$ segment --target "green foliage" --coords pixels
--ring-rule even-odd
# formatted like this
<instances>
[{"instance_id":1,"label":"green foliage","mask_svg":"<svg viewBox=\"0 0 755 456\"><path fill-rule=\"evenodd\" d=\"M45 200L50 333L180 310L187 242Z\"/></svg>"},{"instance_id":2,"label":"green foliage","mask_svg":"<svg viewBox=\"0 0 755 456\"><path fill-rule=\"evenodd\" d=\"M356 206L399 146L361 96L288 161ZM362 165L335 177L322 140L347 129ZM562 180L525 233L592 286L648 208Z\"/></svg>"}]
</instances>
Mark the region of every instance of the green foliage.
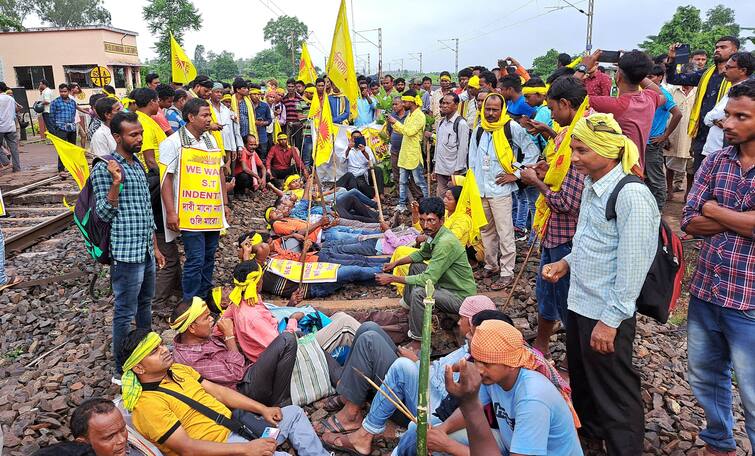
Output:
<instances>
[{"instance_id":1,"label":"green foliage","mask_svg":"<svg viewBox=\"0 0 755 456\"><path fill-rule=\"evenodd\" d=\"M288 58L277 49L273 47L261 51L255 55L255 57L246 62L242 72L250 78L259 79L275 78L279 80L285 80L291 73L291 67L290 58Z\"/></svg>"},{"instance_id":2,"label":"green foliage","mask_svg":"<svg viewBox=\"0 0 755 456\"><path fill-rule=\"evenodd\" d=\"M183 45L183 34L189 30L200 30L202 22L202 18L196 8L190 0L151 0L142 10L143 18L147 23L149 31L156 37L154 48L157 52L160 68L167 68L167 72L157 72L166 79L165 75L170 73L170 37L171 31L179 44Z\"/></svg>"},{"instance_id":3,"label":"green foliage","mask_svg":"<svg viewBox=\"0 0 755 456\"><path fill-rule=\"evenodd\" d=\"M545 79L557 68L557 59L559 54L558 50L552 48L543 55L533 59L532 68L534 73Z\"/></svg>"},{"instance_id":4,"label":"green foliage","mask_svg":"<svg viewBox=\"0 0 755 456\"><path fill-rule=\"evenodd\" d=\"M87 25L110 25L111 21L111 17L110 13L104 6L102 0L48 0L34 3L34 11L41 20L53 26L62 27L71 27Z\"/></svg>"},{"instance_id":5,"label":"green foliage","mask_svg":"<svg viewBox=\"0 0 755 456\"><path fill-rule=\"evenodd\" d=\"M9 17L2 13L0 13L0 32L19 31L23 30L22 24L16 19Z\"/></svg>"},{"instance_id":6,"label":"green foliage","mask_svg":"<svg viewBox=\"0 0 755 456\"><path fill-rule=\"evenodd\" d=\"M672 18L662 26L658 34L649 36L638 46L652 56L663 54L667 52L670 45L677 42L689 44L692 50L701 49L711 52L714 48L716 40L722 36L727 35L739 36L740 27L735 21L735 11L720 4L707 11L705 22L701 17L699 9L690 5L678 7Z\"/></svg>"},{"instance_id":7,"label":"green foliage","mask_svg":"<svg viewBox=\"0 0 755 456\"><path fill-rule=\"evenodd\" d=\"M209 66L207 59L205 55L205 46L200 44L196 46L194 53L194 57L192 61L196 69L198 74L207 74Z\"/></svg>"},{"instance_id":8,"label":"green foliage","mask_svg":"<svg viewBox=\"0 0 755 456\"><path fill-rule=\"evenodd\" d=\"M232 52L227 51L223 51L219 54L215 54L213 51L208 53L207 63L208 71L207 75L214 80L222 80L229 81L239 74L239 69Z\"/></svg>"},{"instance_id":9,"label":"green foliage","mask_svg":"<svg viewBox=\"0 0 755 456\"><path fill-rule=\"evenodd\" d=\"M0 0L0 31L19 31L24 29L23 22L26 16L33 11L34 7L31 2L19 0Z\"/></svg>"},{"instance_id":10,"label":"green foliage","mask_svg":"<svg viewBox=\"0 0 755 456\"><path fill-rule=\"evenodd\" d=\"M273 46L282 54L290 58L293 49L295 56L300 52L301 44L308 37L308 27L296 17L284 15L268 21L264 28L264 39L270 41Z\"/></svg>"}]
</instances>

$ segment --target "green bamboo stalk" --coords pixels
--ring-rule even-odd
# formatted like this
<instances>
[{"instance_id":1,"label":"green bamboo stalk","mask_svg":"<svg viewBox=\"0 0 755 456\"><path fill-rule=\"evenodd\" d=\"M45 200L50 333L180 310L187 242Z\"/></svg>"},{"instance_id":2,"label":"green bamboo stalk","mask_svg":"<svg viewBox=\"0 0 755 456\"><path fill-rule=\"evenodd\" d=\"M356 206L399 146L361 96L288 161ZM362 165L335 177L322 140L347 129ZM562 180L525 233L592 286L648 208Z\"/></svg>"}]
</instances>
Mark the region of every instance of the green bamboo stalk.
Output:
<instances>
[{"instance_id":1,"label":"green bamboo stalk","mask_svg":"<svg viewBox=\"0 0 755 456\"><path fill-rule=\"evenodd\" d=\"M425 307L424 310L420 359L417 414L417 455L424 456L428 455L427 446L429 386L429 370L430 366L432 311L435 302L433 295L435 290L432 281L428 279L425 286L426 296L423 301Z\"/></svg>"}]
</instances>

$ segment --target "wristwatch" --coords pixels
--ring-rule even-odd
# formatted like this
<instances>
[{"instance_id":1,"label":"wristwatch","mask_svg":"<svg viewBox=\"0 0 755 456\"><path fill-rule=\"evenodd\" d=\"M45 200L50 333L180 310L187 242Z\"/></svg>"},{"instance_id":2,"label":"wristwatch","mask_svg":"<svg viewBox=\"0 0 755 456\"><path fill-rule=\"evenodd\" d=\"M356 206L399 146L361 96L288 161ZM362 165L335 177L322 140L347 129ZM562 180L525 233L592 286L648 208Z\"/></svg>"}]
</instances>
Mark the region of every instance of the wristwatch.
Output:
<instances>
[{"instance_id":1,"label":"wristwatch","mask_svg":"<svg viewBox=\"0 0 755 456\"><path fill-rule=\"evenodd\" d=\"M580 64L575 68L575 72L581 72L587 75L588 69L585 64Z\"/></svg>"}]
</instances>

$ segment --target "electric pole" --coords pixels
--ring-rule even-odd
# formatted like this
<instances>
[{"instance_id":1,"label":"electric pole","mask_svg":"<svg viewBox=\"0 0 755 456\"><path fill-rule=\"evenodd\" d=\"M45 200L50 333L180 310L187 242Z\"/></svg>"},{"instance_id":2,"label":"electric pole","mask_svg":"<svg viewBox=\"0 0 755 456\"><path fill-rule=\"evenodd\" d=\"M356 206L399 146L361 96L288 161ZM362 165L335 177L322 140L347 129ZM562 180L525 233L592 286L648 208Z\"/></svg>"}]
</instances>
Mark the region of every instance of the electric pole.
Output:
<instances>
[{"instance_id":1,"label":"electric pole","mask_svg":"<svg viewBox=\"0 0 755 456\"><path fill-rule=\"evenodd\" d=\"M297 66L295 60L295 39L294 32L292 32L291 35L291 55L292 71L292 75L296 76L296 70Z\"/></svg>"},{"instance_id":2,"label":"electric pole","mask_svg":"<svg viewBox=\"0 0 755 456\"><path fill-rule=\"evenodd\" d=\"M459 43L459 39L457 38L451 38L453 39L442 40L438 40L439 44L440 43L455 54L455 72L458 73L458 65ZM446 43L446 41L454 41L456 46L452 47Z\"/></svg>"},{"instance_id":3,"label":"electric pole","mask_svg":"<svg viewBox=\"0 0 755 456\"><path fill-rule=\"evenodd\" d=\"M410 57L419 61L419 73L423 73L423 69L422 52L417 52L419 53L409 53Z\"/></svg>"},{"instance_id":4,"label":"electric pole","mask_svg":"<svg viewBox=\"0 0 755 456\"><path fill-rule=\"evenodd\" d=\"M365 40L366 42L375 46L378 50L378 57L377 70L378 76L381 80L383 74L382 43L382 28L373 29L358 31L354 31L354 34ZM366 37L363 33L372 32L376 31L378 35L378 42L376 43Z\"/></svg>"},{"instance_id":5,"label":"electric pole","mask_svg":"<svg viewBox=\"0 0 755 456\"><path fill-rule=\"evenodd\" d=\"M588 19L587 25L586 44L586 51L590 54L592 47L592 32L593 24L594 4L594 0L589 0L587 17Z\"/></svg>"}]
</instances>

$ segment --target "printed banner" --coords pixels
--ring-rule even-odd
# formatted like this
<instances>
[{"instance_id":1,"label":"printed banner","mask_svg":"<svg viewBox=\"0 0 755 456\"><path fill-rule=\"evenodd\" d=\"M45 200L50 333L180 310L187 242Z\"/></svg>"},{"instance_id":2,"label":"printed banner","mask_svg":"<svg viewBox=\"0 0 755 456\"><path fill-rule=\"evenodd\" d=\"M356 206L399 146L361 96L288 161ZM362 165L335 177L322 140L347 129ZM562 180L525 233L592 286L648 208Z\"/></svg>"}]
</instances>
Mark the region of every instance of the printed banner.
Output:
<instances>
[{"instance_id":1,"label":"printed banner","mask_svg":"<svg viewBox=\"0 0 755 456\"><path fill-rule=\"evenodd\" d=\"M337 281L337 271L340 266L339 264L320 262L310 262L305 264L303 283L324 283ZM301 276L301 262L292 260L276 259L274 258L269 260L268 266L269 271L279 276L298 283Z\"/></svg>"},{"instance_id":2,"label":"printed banner","mask_svg":"<svg viewBox=\"0 0 755 456\"><path fill-rule=\"evenodd\" d=\"M223 156L223 152L219 150L206 151L194 148L183 148L181 153L180 166L178 175L179 185L178 206L179 224L180 230L197 231L216 231L224 228L224 210L222 194L222 178L220 170Z\"/></svg>"}]
</instances>

